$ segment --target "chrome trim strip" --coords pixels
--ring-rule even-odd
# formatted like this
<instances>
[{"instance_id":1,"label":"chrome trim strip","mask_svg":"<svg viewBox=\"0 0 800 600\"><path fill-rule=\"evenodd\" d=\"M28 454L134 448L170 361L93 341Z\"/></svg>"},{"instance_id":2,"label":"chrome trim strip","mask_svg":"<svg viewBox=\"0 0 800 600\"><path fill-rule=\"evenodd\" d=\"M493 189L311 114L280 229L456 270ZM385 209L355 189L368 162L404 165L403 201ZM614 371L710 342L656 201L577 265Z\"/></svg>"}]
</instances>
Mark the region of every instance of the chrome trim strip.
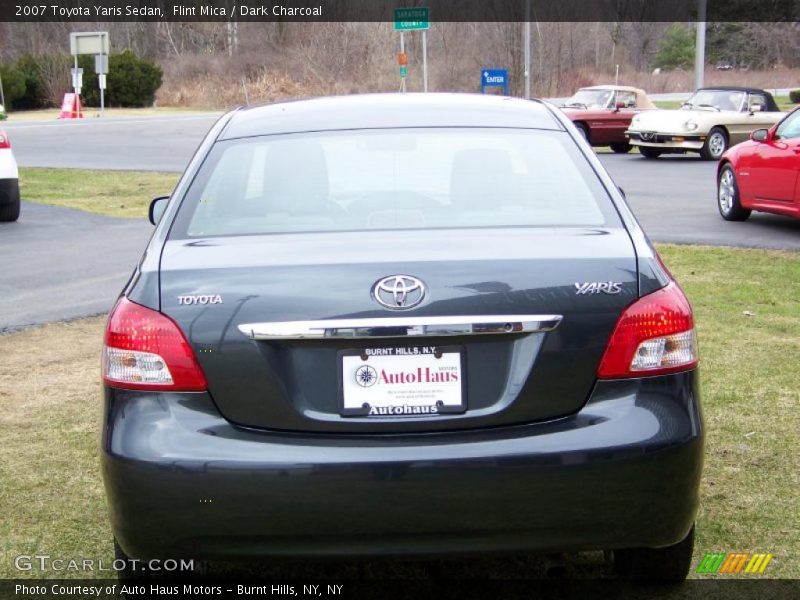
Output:
<instances>
[{"instance_id":1,"label":"chrome trim strip","mask_svg":"<svg viewBox=\"0 0 800 600\"><path fill-rule=\"evenodd\" d=\"M481 316L413 317L400 317L305 321L271 322L242 324L238 325L239 331L249 338L255 340L346 338L366 339L377 338L412 337L428 337L499 334L512 334L550 331L556 328L562 320L562 315L479 315Z\"/></svg>"}]
</instances>

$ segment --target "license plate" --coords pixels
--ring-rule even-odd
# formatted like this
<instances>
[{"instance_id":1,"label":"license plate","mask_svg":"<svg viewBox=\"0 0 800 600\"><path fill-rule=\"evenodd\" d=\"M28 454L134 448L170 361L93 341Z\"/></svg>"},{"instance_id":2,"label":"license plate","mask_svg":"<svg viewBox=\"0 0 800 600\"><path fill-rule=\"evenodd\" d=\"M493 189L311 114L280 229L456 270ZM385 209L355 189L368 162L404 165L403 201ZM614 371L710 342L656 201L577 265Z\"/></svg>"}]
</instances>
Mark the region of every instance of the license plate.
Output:
<instances>
[{"instance_id":1,"label":"license plate","mask_svg":"<svg viewBox=\"0 0 800 600\"><path fill-rule=\"evenodd\" d=\"M416 346L412 347L389 347L340 351L340 411L343 416L358 416L403 418L458 413L466 411L466 387L463 348L459 347Z\"/></svg>"}]
</instances>

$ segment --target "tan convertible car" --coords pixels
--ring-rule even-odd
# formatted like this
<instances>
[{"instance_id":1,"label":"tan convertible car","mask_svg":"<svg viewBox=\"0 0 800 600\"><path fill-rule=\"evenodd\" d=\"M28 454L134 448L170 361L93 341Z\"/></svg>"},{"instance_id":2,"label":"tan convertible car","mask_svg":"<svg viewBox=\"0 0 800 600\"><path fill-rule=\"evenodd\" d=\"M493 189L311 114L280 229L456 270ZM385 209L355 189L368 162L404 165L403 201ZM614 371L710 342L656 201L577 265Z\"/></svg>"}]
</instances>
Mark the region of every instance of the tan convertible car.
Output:
<instances>
[{"instance_id":1,"label":"tan convertible car","mask_svg":"<svg viewBox=\"0 0 800 600\"><path fill-rule=\"evenodd\" d=\"M705 160L718 160L728 148L748 139L751 132L757 129L770 127L786 115L781 112L771 94L761 89L738 87L699 88L678 110L662 110L648 111L635 115L626 134L631 144L638 147L641 154L647 158L656 158L662 154L671 153L699 152Z\"/></svg>"}]
</instances>

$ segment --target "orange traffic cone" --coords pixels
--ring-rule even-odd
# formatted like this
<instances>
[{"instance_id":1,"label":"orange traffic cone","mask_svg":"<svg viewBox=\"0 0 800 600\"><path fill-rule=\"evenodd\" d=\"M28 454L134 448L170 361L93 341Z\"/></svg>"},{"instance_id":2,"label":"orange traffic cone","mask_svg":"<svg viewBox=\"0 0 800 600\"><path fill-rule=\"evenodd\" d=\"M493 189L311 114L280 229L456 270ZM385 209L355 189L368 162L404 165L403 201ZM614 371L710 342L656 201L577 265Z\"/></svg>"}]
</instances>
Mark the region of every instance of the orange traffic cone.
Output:
<instances>
[{"instance_id":1,"label":"orange traffic cone","mask_svg":"<svg viewBox=\"0 0 800 600\"><path fill-rule=\"evenodd\" d=\"M63 100L59 119L78 119L84 117L81 103L79 95L74 93L66 93Z\"/></svg>"}]
</instances>

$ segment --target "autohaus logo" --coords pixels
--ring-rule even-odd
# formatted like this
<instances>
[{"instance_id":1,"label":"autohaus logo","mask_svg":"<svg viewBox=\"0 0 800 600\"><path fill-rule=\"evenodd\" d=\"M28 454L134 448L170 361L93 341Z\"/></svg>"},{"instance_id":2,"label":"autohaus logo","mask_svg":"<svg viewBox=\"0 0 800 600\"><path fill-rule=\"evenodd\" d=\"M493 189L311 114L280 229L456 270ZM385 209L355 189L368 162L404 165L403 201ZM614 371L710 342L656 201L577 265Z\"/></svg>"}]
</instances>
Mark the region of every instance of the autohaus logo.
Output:
<instances>
[{"instance_id":1,"label":"autohaus logo","mask_svg":"<svg viewBox=\"0 0 800 600\"><path fill-rule=\"evenodd\" d=\"M355 372L355 379L357 384L362 387L370 387L378 383L389 385L424 383L454 383L460 380L457 372L433 370L429 367L420 367L406 371L388 371L382 368L379 373L372 366L362 365Z\"/></svg>"},{"instance_id":2,"label":"autohaus logo","mask_svg":"<svg viewBox=\"0 0 800 600\"><path fill-rule=\"evenodd\" d=\"M374 284L372 290L372 296L378 303L387 308L395 310L404 310L416 307L423 301L426 291L425 285L418 278L406 275L394 275L385 277Z\"/></svg>"},{"instance_id":3,"label":"autohaus logo","mask_svg":"<svg viewBox=\"0 0 800 600\"><path fill-rule=\"evenodd\" d=\"M377 382L378 378L376 370L372 367L368 365L363 365L356 370L355 375L355 379L357 384L362 387L371 387Z\"/></svg>"}]
</instances>

